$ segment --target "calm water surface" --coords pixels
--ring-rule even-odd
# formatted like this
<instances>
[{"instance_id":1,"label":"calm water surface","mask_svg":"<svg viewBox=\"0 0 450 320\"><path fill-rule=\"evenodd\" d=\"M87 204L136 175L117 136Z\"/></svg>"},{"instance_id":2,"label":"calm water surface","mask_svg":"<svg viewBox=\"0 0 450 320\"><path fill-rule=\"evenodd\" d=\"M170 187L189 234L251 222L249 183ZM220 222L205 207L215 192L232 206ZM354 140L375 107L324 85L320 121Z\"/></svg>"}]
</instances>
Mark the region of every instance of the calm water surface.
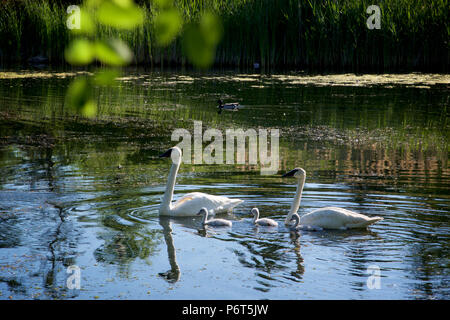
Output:
<instances>
[{"instance_id":1,"label":"calm water surface","mask_svg":"<svg viewBox=\"0 0 450 320\"><path fill-rule=\"evenodd\" d=\"M337 79L332 77L308 78L294 74L268 75L228 73L150 72L128 71L112 88L95 88L95 95L99 106L97 119L85 119L64 106L64 96L71 77L61 73L28 74L0 79L0 299L361 299L450 299L450 171L448 163L449 115L449 88L448 83L389 81L384 83ZM171 164L157 156L177 142L170 141L174 128L185 128L193 132L193 120L202 121L203 129L216 128L224 132L228 128L278 128L280 132L280 171L274 175L261 175L259 165L181 165L174 198L195 191L240 198L246 201L225 218L233 220L233 228L202 228L199 218L170 219L158 217L158 208ZM371 216L381 216L385 219L366 230L291 233L282 223L295 193L295 180L281 179L281 174L295 167L303 167L308 173L299 214L325 206L340 206ZM278 229L255 227L250 223L250 209L256 205L262 214L281 223ZM215 107L218 97L239 102L244 106L239 112L217 114ZM71 264L81 269L81 289L68 289L66 284ZM370 289L367 284L370 265L380 270L380 289Z\"/></svg>"}]
</instances>

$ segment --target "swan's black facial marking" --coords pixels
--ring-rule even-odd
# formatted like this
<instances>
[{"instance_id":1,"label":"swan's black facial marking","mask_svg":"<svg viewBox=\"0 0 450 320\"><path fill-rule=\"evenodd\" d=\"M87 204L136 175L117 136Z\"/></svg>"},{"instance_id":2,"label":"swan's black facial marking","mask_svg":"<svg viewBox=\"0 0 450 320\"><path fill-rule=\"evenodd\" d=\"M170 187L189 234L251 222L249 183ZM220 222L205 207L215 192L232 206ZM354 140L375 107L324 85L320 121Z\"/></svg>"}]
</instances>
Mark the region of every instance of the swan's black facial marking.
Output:
<instances>
[{"instance_id":1,"label":"swan's black facial marking","mask_svg":"<svg viewBox=\"0 0 450 320\"><path fill-rule=\"evenodd\" d=\"M300 217L299 219L298 215L293 215L290 219L289 223L287 224L291 227L297 227L300 223Z\"/></svg>"},{"instance_id":2,"label":"swan's black facial marking","mask_svg":"<svg viewBox=\"0 0 450 320\"><path fill-rule=\"evenodd\" d=\"M220 106L223 105L223 102L220 98L217 102Z\"/></svg>"},{"instance_id":3,"label":"swan's black facial marking","mask_svg":"<svg viewBox=\"0 0 450 320\"><path fill-rule=\"evenodd\" d=\"M295 175L295 173L300 169L294 169L284 174L282 177L291 177Z\"/></svg>"},{"instance_id":4,"label":"swan's black facial marking","mask_svg":"<svg viewBox=\"0 0 450 320\"><path fill-rule=\"evenodd\" d=\"M172 148L168 150L159 156L161 158L166 158L170 157L172 152Z\"/></svg>"}]
</instances>

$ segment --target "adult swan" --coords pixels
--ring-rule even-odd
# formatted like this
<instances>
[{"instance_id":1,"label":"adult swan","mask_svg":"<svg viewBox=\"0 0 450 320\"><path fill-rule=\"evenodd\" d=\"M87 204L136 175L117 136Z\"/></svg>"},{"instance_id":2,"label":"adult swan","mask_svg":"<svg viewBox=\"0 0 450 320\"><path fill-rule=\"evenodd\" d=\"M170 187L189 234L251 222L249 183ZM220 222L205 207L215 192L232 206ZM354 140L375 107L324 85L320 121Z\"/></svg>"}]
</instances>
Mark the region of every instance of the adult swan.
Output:
<instances>
[{"instance_id":1,"label":"adult swan","mask_svg":"<svg viewBox=\"0 0 450 320\"><path fill-rule=\"evenodd\" d=\"M187 194L173 204L172 201L176 177L181 163L182 155L181 149L175 146L159 156L172 159L172 163L165 192L159 210L159 215L170 216L176 216L180 217L185 216L196 216L202 208L206 208L211 215L232 210L234 207L243 202L243 200L237 199L232 199L221 196L216 196L198 192L191 193Z\"/></svg>"},{"instance_id":2,"label":"adult swan","mask_svg":"<svg viewBox=\"0 0 450 320\"><path fill-rule=\"evenodd\" d=\"M334 207L326 207L324 208L316 209L300 217L300 226L307 230L310 229L343 229L356 228L364 228L383 219L382 217L369 217L346 209ZM304 169L300 168L296 168L283 175L283 177L293 177L299 180L296 193L290 210L285 220L285 224L288 225L293 217L297 213L300 205L301 197L306 178L306 173Z\"/></svg>"}]
</instances>

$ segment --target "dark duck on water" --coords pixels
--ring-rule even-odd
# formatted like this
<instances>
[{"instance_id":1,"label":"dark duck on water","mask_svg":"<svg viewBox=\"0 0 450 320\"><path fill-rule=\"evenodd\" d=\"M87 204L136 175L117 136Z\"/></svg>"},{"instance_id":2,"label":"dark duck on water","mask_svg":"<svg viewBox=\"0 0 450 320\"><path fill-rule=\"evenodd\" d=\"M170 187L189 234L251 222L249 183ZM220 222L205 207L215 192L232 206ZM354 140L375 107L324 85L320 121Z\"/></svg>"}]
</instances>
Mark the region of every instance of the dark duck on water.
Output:
<instances>
[{"instance_id":1,"label":"dark duck on water","mask_svg":"<svg viewBox=\"0 0 450 320\"><path fill-rule=\"evenodd\" d=\"M232 103L228 103L224 104L222 100L220 98L218 101L218 111L219 115L222 111L222 110L233 111L238 111L240 106L239 103L236 102Z\"/></svg>"}]
</instances>

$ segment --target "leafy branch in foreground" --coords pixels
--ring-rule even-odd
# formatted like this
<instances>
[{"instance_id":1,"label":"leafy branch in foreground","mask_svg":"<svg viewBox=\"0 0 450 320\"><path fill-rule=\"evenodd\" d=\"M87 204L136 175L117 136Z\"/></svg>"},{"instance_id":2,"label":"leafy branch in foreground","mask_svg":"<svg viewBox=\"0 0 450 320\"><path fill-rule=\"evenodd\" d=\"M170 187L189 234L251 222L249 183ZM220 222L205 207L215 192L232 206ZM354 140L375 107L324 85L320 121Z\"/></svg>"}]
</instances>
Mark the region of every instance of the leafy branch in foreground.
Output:
<instances>
[{"instance_id":1,"label":"leafy branch in foreground","mask_svg":"<svg viewBox=\"0 0 450 320\"><path fill-rule=\"evenodd\" d=\"M79 27L71 30L73 39L65 51L65 58L67 62L75 66L85 66L95 63L100 64L103 68L95 72L93 76L85 76L77 78L70 84L66 96L66 102L68 106L85 116L92 117L96 115L97 106L93 96L93 86L98 85L112 85L120 73L120 68L129 64L133 61L134 55L126 43L118 37L99 38L100 28L111 28L110 34L114 34L114 30L132 30L142 25L145 18L145 11L135 4L133 0L85 0L79 12ZM182 34L185 54L195 67L206 68L213 64L216 49L222 34L222 27L219 18L210 12L202 12L198 20L190 23L183 29L183 18L178 9L174 7L172 0L153 0L153 4L156 14L152 22L155 32L157 45L161 47L168 46L178 35Z\"/></svg>"}]
</instances>

